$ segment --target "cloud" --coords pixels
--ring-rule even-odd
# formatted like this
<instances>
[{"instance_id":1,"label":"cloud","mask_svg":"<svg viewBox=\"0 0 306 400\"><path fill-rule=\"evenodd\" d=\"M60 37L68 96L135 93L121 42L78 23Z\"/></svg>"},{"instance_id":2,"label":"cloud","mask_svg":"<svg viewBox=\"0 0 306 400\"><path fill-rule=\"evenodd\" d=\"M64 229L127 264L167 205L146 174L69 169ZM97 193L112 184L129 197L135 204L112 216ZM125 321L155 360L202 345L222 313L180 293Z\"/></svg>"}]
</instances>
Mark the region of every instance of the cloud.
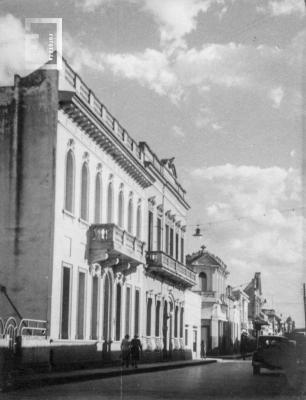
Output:
<instances>
[{"instance_id":1,"label":"cloud","mask_svg":"<svg viewBox=\"0 0 306 400\"><path fill-rule=\"evenodd\" d=\"M290 157L294 158L296 156L296 152L294 149L290 151Z\"/></svg>"},{"instance_id":2,"label":"cloud","mask_svg":"<svg viewBox=\"0 0 306 400\"><path fill-rule=\"evenodd\" d=\"M268 13L272 15L273 16L285 16L292 15L301 16L305 15L305 4L303 0L271 0L266 4L256 8L259 12Z\"/></svg>"},{"instance_id":3,"label":"cloud","mask_svg":"<svg viewBox=\"0 0 306 400\"><path fill-rule=\"evenodd\" d=\"M26 33L23 25L20 20L10 14L4 16L0 16L0 55L1 53L0 62L0 85L13 85L14 74L24 75L33 72L27 68L26 61L26 51L29 47L26 48ZM32 48L33 52L31 55L31 63L38 65L42 65L47 59L47 53L38 42L36 48Z\"/></svg>"},{"instance_id":4,"label":"cloud","mask_svg":"<svg viewBox=\"0 0 306 400\"><path fill-rule=\"evenodd\" d=\"M210 108L206 107L200 107L199 110L198 114L195 120L195 125L198 129L202 129L204 128L210 130L216 131L220 131L223 130L223 126L218 122L217 121L215 116L213 112Z\"/></svg>"},{"instance_id":5,"label":"cloud","mask_svg":"<svg viewBox=\"0 0 306 400\"><path fill-rule=\"evenodd\" d=\"M276 88L275 88L270 91L270 97L273 103L273 107L275 108L279 108L284 96L284 91L282 87L280 86Z\"/></svg>"},{"instance_id":6,"label":"cloud","mask_svg":"<svg viewBox=\"0 0 306 400\"><path fill-rule=\"evenodd\" d=\"M147 86L158 94L161 95L169 95L174 102L180 98L182 94L182 90L176 75L173 72L170 66L169 61L165 54L153 49L146 49L144 52L132 54L107 54L103 57L105 65L109 67L115 75L138 81L143 86Z\"/></svg>"},{"instance_id":7,"label":"cloud","mask_svg":"<svg viewBox=\"0 0 306 400\"><path fill-rule=\"evenodd\" d=\"M196 169L191 171L192 184L198 188L202 202L200 206L195 206L193 213L203 221L203 231L209 249L221 256L228 266L231 273L231 283L237 285L251 278L256 271L261 271L263 276L264 296L272 296L276 299L289 301L290 296L287 292L287 285L294 287L297 293L301 281L306 278L303 266L303 225L305 221L301 215L302 194L301 175L299 170L291 168L286 169L277 166L264 168L253 166L226 164ZM279 278L283 274L287 279Z\"/></svg>"},{"instance_id":8,"label":"cloud","mask_svg":"<svg viewBox=\"0 0 306 400\"><path fill-rule=\"evenodd\" d=\"M152 14L159 27L161 42L162 46L171 47L185 47L184 37L195 29L197 25L197 17L200 12L207 12L210 7L214 4L219 3L223 4L223 0L143 0L138 1L144 4L144 9Z\"/></svg>"},{"instance_id":9,"label":"cloud","mask_svg":"<svg viewBox=\"0 0 306 400\"><path fill-rule=\"evenodd\" d=\"M183 132L182 128L176 125L175 124L172 128L172 133L174 137L180 138L184 138L186 135L184 131Z\"/></svg>"},{"instance_id":10,"label":"cloud","mask_svg":"<svg viewBox=\"0 0 306 400\"><path fill-rule=\"evenodd\" d=\"M108 6L114 4L114 2L117 0L77 0L76 5L78 7L82 9L82 11L87 12L93 12L97 10L98 8L101 9L102 9L102 7L107 5Z\"/></svg>"}]
</instances>

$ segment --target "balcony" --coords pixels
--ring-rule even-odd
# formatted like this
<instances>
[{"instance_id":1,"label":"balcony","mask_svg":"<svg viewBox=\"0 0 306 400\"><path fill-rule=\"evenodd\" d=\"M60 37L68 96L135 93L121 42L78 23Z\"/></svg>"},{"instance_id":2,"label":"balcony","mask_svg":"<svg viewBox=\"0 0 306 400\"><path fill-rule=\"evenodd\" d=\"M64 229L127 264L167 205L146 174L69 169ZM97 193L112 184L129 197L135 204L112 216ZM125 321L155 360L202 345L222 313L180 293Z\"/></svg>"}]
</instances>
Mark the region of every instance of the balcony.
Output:
<instances>
[{"instance_id":1,"label":"balcony","mask_svg":"<svg viewBox=\"0 0 306 400\"><path fill-rule=\"evenodd\" d=\"M147 258L148 270L168 279L185 287L189 287L195 285L196 276L194 272L190 271L186 266L177 261L168 255L161 251L152 251L147 253Z\"/></svg>"},{"instance_id":2,"label":"balcony","mask_svg":"<svg viewBox=\"0 0 306 400\"><path fill-rule=\"evenodd\" d=\"M143 264L145 263L144 250L144 242L141 241L116 225L110 223L108 224L97 224L91 225L89 233L89 259L90 263L106 261L104 260L118 259L117 263L121 264L126 263L134 265Z\"/></svg>"},{"instance_id":3,"label":"balcony","mask_svg":"<svg viewBox=\"0 0 306 400\"><path fill-rule=\"evenodd\" d=\"M208 303L206 302L210 302L215 303L217 301L216 292L217 291L213 291L207 290L205 291L200 291L202 301Z\"/></svg>"}]
</instances>

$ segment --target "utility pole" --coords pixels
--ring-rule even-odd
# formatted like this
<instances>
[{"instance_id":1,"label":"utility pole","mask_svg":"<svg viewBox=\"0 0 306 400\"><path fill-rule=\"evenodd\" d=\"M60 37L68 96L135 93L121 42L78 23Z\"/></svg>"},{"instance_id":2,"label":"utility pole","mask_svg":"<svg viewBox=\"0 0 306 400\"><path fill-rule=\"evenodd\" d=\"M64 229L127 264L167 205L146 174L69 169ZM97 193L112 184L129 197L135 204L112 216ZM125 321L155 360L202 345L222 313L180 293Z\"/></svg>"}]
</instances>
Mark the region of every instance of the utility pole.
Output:
<instances>
[{"instance_id":1,"label":"utility pole","mask_svg":"<svg viewBox=\"0 0 306 400\"><path fill-rule=\"evenodd\" d=\"M303 294L304 306L305 322L305 330L306 328L306 285L304 282L303 287Z\"/></svg>"}]
</instances>

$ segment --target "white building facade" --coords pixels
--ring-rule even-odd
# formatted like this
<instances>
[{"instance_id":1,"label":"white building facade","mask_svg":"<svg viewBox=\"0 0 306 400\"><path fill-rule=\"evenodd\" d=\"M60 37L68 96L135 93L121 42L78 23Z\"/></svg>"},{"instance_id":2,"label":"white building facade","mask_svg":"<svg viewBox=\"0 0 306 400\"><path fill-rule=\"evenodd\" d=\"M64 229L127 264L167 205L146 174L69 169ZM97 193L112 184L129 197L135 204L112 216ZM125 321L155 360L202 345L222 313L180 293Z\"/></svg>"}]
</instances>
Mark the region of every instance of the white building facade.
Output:
<instances>
[{"instance_id":1,"label":"white building facade","mask_svg":"<svg viewBox=\"0 0 306 400\"><path fill-rule=\"evenodd\" d=\"M236 296L236 292L227 283L227 278L229 274L228 268L221 259L205 250L205 245L201 250L187 257L187 263L196 274L196 283L191 290L201 296L201 340L204 340L206 350L208 354L228 354L234 352L239 352L241 332L245 322L248 320L248 295L241 293L240 297Z\"/></svg>"},{"instance_id":2,"label":"white building facade","mask_svg":"<svg viewBox=\"0 0 306 400\"><path fill-rule=\"evenodd\" d=\"M186 293L195 282L195 274L186 267L184 250L186 217L189 207L185 199L185 192L178 182L173 159L160 160L144 142L137 144L64 60L62 71L39 70L24 78L16 78L15 87L0 89L1 124L1 180L8 196L1 203L1 249L0 282L6 294L0 304L0 334L7 335L9 326L15 326L14 334L22 337L21 342L33 347L42 345L47 348L42 357L52 365L67 363L102 363L118 359L121 341L124 335L139 335L143 344L145 360L182 359L191 356L191 348L185 345ZM32 338L26 337L30 330Z\"/></svg>"}]
</instances>

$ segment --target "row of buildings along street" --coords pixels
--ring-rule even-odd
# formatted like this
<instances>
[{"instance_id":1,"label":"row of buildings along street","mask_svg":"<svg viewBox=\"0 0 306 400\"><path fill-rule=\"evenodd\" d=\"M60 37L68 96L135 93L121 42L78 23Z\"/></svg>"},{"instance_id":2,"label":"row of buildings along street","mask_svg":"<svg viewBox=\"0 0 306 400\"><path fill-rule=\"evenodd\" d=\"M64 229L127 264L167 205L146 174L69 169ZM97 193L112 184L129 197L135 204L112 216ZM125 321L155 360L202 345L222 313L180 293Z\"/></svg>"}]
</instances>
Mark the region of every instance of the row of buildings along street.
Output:
<instances>
[{"instance_id":1,"label":"row of buildings along street","mask_svg":"<svg viewBox=\"0 0 306 400\"><path fill-rule=\"evenodd\" d=\"M0 176L2 192L0 207L0 262L0 343L17 355L21 366L44 367L101 365L119 361L121 340L126 334L139 336L143 347L143 362L199 358L203 344L208 355L239 353L241 336L245 332L251 339L258 330L270 334L279 334L292 328L292 321L265 307L260 270L246 283L238 282L234 288L228 284L229 266L203 246L190 255L185 255L186 221L189 208L185 191L179 182L172 155L167 159L160 159L146 142L137 143L67 63L64 59L62 71L40 69L23 78L16 76L14 86L0 88Z\"/></svg>"}]
</instances>

